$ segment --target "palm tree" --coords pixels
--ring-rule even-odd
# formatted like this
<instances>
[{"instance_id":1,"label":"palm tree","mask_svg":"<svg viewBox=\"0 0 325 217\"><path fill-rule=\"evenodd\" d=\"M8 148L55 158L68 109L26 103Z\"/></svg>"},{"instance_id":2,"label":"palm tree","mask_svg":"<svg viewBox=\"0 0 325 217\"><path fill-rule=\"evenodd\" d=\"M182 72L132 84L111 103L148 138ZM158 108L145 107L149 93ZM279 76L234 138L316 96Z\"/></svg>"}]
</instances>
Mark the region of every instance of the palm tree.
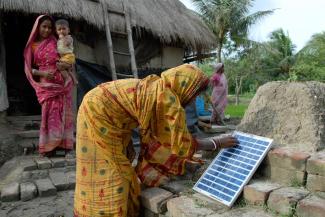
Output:
<instances>
[{"instance_id":1,"label":"palm tree","mask_svg":"<svg viewBox=\"0 0 325 217\"><path fill-rule=\"evenodd\" d=\"M272 14L274 10L260 11L256 12L252 14L248 14L254 0L192 0L202 17L205 22L208 26L213 32L216 38L217 42L217 61L221 63L221 54L223 46L226 41L227 37L234 41L236 45L240 45L245 41L247 41L248 30L251 25L255 23L259 20L267 15Z\"/></svg>"}]
</instances>

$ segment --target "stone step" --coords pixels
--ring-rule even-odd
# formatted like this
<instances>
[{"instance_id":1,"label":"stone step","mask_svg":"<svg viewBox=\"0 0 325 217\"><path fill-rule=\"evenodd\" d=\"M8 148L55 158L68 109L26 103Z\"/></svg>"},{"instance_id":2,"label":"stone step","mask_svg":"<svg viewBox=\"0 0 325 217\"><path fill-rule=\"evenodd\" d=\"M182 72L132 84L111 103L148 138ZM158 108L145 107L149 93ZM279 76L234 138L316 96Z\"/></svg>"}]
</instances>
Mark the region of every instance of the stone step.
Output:
<instances>
[{"instance_id":1,"label":"stone step","mask_svg":"<svg viewBox=\"0 0 325 217\"><path fill-rule=\"evenodd\" d=\"M49 158L40 158L37 156L21 156L15 158L10 161L11 163L5 164L3 168L0 169L0 174L4 175L0 181L1 199L2 202L7 202L19 200L25 201L30 200L37 196L44 197L55 195L57 191L62 191L74 189L75 185L75 158L67 159L63 157ZM18 184L18 194L17 192L17 188L12 187L13 183Z\"/></svg>"},{"instance_id":2,"label":"stone step","mask_svg":"<svg viewBox=\"0 0 325 217\"><path fill-rule=\"evenodd\" d=\"M16 136L17 135L22 138L24 139L29 138L39 138L39 130L28 130L24 131L20 131L16 132Z\"/></svg>"}]
</instances>

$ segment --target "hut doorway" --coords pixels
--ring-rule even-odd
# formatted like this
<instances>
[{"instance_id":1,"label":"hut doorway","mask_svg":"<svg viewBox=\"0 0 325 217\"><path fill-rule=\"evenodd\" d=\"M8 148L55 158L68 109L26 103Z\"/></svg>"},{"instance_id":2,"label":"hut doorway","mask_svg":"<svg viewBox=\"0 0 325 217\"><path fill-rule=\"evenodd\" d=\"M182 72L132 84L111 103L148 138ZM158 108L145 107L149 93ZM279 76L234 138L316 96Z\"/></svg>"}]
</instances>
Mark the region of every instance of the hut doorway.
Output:
<instances>
[{"instance_id":1,"label":"hut doorway","mask_svg":"<svg viewBox=\"0 0 325 217\"><path fill-rule=\"evenodd\" d=\"M12 116L15 115L37 115L41 114L41 108L39 104L34 90L29 83L25 75L24 68L24 61L23 52L31 30L36 17L32 16L25 16L20 14L12 13L7 13L9 14L4 14L3 18L4 27L3 31L5 43L6 55L6 77L7 83L9 104L8 115Z\"/></svg>"}]
</instances>

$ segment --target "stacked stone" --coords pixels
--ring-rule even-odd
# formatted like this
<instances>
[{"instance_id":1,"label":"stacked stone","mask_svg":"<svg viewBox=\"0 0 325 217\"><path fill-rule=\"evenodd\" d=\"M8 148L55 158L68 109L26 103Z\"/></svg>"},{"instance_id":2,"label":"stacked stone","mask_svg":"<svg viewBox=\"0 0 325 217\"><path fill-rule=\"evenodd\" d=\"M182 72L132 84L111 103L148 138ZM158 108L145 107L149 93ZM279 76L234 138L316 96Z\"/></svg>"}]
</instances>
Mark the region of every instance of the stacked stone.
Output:
<instances>
[{"instance_id":1,"label":"stacked stone","mask_svg":"<svg viewBox=\"0 0 325 217\"><path fill-rule=\"evenodd\" d=\"M308 159L307 164L306 170L308 175L307 176L307 181L306 185L307 189L313 192L325 192L325 151L321 152L320 152L313 155Z\"/></svg>"},{"instance_id":2,"label":"stacked stone","mask_svg":"<svg viewBox=\"0 0 325 217\"><path fill-rule=\"evenodd\" d=\"M310 156L309 154L302 152L298 152L292 149L286 148L275 148L269 152L264 162L266 166L262 172L264 176L272 181L285 185L290 186L304 186L306 182L306 178L307 174L306 169L306 164L307 160Z\"/></svg>"},{"instance_id":3,"label":"stacked stone","mask_svg":"<svg viewBox=\"0 0 325 217\"><path fill-rule=\"evenodd\" d=\"M42 197L55 196L57 193L57 191L62 191L67 190L74 189L75 185L75 159L67 159L60 157L62 158L28 158L21 160L20 164L22 168L22 174L20 180L16 180L15 182L9 184L2 189L1 194L1 201L4 202L19 201L17 200L26 201L30 200L38 196Z\"/></svg>"}]
</instances>

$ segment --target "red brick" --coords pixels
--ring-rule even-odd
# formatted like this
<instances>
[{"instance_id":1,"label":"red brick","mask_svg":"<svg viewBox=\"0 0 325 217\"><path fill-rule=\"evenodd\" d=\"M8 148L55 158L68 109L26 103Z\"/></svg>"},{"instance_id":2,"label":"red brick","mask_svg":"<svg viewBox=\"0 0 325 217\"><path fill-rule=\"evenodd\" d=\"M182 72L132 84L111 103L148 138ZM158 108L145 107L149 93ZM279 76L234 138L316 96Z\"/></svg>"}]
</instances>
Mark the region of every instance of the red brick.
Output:
<instances>
[{"instance_id":1,"label":"red brick","mask_svg":"<svg viewBox=\"0 0 325 217\"><path fill-rule=\"evenodd\" d=\"M307 164L307 170L308 174L311 174L325 176L325 152L320 152L313 155L308 159Z\"/></svg>"},{"instance_id":2,"label":"red brick","mask_svg":"<svg viewBox=\"0 0 325 217\"><path fill-rule=\"evenodd\" d=\"M306 186L308 190L313 191L320 191L325 192L325 176L314 175L312 174L308 174L307 179L307 181Z\"/></svg>"},{"instance_id":3,"label":"red brick","mask_svg":"<svg viewBox=\"0 0 325 217\"><path fill-rule=\"evenodd\" d=\"M324 217L325 215L325 200L317 197L316 196L312 196L299 201L296 209L296 213L298 217Z\"/></svg>"},{"instance_id":4,"label":"red brick","mask_svg":"<svg viewBox=\"0 0 325 217\"><path fill-rule=\"evenodd\" d=\"M306 162L310 155L306 153L302 152L298 152L294 150L287 148L275 148L269 152L266 159L266 163L272 167L276 167L285 169L290 170L305 171L306 169Z\"/></svg>"},{"instance_id":5,"label":"red brick","mask_svg":"<svg viewBox=\"0 0 325 217\"><path fill-rule=\"evenodd\" d=\"M274 191L270 193L269 200L268 198L267 204L270 209L282 215L292 215L294 211L293 209L300 200L301 200L307 196L309 192L303 189L297 188L288 187L286 188L281 188Z\"/></svg>"},{"instance_id":6,"label":"red brick","mask_svg":"<svg viewBox=\"0 0 325 217\"><path fill-rule=\"evenodd\" d=\"M271 181L290 186L295 185L303 185L305 182L305 178L306 172L299 171L295 170L290 170L273 166L268 165L264 168L263 173L263 174L265 178L269 178Z\"/></svg>"},{"instance_id":7,"label":"red brick","mask_svg":"<svg viewBox=\"0 0 325 217\"><path fill-rule=\"evenodd\" d=\"M256 205L264 205L266 202L269 196L270 192L277 189L281 187L279 184L262 181L256 181L246 186L245 185L243 194L246 201L251 204Z\"/></svg>"}]
</instances>

